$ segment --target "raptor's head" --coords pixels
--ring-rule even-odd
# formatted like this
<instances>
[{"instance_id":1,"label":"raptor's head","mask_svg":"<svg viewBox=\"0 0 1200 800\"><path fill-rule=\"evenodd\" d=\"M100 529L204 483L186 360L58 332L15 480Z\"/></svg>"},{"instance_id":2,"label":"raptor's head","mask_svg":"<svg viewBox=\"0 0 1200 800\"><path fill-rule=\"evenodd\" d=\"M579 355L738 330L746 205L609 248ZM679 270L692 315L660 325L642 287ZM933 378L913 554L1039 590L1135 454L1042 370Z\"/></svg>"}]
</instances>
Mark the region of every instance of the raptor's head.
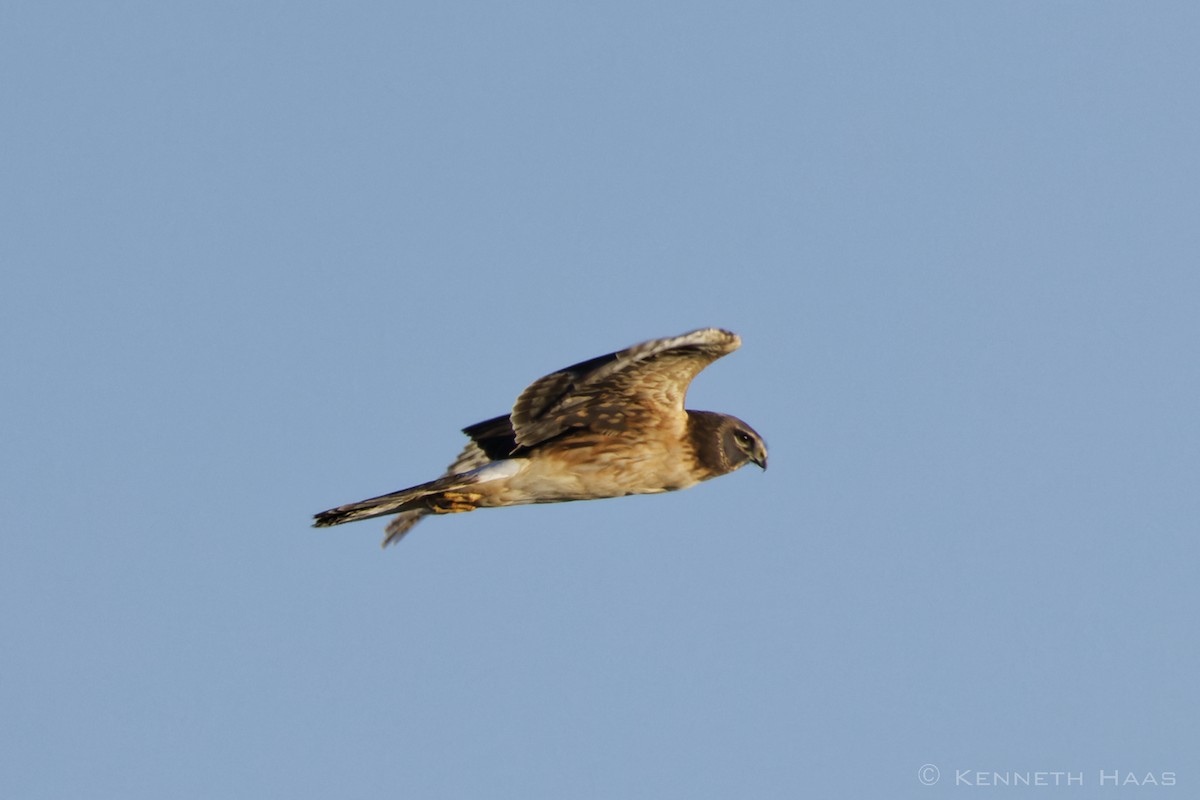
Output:
<instances>
[{"instance_id":1,"label":"raptor's head","mask_svg":"<svg viewBox=\"0 0 1200 800\"><path fill-rule=\"evenodd\" d=\"M700 411L688 411L690 436L699 464L714 476L731 472L749 463L755 463L765 471L768 457L765 441L753 428L743 421L733 416Z\"/></svg>"},{"instance_id":2,"label":"raptor's head","mask_svg":"<svg viewBox=\"0 0 1200 800\"><path fill-rule=\"evenodd\" d=\"M766 471L768 454L765 441L754 429L744 422L732 416L727 416L723 427L722 446L725 457L733 470L751 461Z\"/></svg>"}]
</instances>

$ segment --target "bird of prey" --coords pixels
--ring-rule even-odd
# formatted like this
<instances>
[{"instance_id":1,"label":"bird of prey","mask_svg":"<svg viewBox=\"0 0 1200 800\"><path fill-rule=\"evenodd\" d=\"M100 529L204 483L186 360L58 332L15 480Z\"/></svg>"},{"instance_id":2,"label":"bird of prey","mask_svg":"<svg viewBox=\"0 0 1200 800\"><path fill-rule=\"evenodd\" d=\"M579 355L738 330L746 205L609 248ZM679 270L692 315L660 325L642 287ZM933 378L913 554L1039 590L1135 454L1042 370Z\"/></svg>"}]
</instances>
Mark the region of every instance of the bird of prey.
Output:
<instances>
[{"instance_id":1,"label":"bird of prey","mask_svg":"<svg viewBox=\"0 0 1200 800\"><path fill-rule=\"evenodd\" d=\"M730 415L684 409L684 398L690 382L708 364L740 347L740 337L726 330L711 328L645 342L550 373L525 388L510 412L462 429L471 440L440 479L315 514L315 528L393 514L397 515L387 527L383 546L399 541L424 515L472 511L478 508L596 499L679 490L733 471L751 462L766 470L768 452L763 438L746 423Z\"/></svg>"}]
</instances>

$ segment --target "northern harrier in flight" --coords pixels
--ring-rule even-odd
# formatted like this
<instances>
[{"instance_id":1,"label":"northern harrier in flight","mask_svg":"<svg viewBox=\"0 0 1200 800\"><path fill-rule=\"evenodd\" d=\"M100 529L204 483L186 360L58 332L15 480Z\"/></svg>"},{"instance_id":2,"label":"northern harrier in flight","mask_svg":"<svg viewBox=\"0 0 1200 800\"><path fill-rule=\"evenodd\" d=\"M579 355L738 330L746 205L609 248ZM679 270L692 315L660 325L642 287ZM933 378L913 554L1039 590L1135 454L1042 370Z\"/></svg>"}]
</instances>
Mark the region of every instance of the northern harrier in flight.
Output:
<instances>
[{"instance_id":1,"label":"northern harrier in flight","mask_svg":"<svg viewBox=\"0 0 1200 800\"><path fill-rule=\"evenodd\" d=\"M479 508L594 499L679 490L735 470L751 462L766 470L768 453L762 437L747 424L733 416L704 411L684 410L684 399L689 383L706 365L740 347L740 337L722 329L701 329L675 337L652 340L554 372L534 382L519 395L511 412L463 429L471 440L442 477L417 486L317 513L316 528L396 513L386 529L385 546L401 539L424 515L471 511Z\"/></svg>"}]
</instances>

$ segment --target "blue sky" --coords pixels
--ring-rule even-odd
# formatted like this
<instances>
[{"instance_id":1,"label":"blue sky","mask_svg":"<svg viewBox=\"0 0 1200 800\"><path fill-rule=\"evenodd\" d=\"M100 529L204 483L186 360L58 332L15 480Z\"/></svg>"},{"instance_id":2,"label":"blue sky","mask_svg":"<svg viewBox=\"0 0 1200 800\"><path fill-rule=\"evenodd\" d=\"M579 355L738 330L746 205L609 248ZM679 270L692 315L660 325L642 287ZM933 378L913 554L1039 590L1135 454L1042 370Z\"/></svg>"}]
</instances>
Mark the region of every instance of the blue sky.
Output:
<instances>
[{"instance_id":1,"label":"blue sky","mask_svg":"<svg viewBox=\"0 0 1200 800\"><path fill-rule=\"evenodd\" d=\"M1177 774L1174 789L1113 789L1113 795L1192 794L1200 778L1197 607L1200 351L1199 12L1186 3L156 4L8 3L0 12L0 201L3 213L0 353L5 379L0 491L6 510L0 576L0 795L24 798L469 798L944 797L986 791L955 784L955 772L1077 772L1097 792L1101 773ZM739 415L768 438L772 463L671 495L480 512L425 521L398 547L381 552L382 521L311 530L312 512L433 478L461 448L460 427L506 411L526 383L556 368L649 338L709 325L737 330L745 346L696 379L688 404ZM933 787L918 780L926 763L942 774Z\"/></svg>"}]
</instances>

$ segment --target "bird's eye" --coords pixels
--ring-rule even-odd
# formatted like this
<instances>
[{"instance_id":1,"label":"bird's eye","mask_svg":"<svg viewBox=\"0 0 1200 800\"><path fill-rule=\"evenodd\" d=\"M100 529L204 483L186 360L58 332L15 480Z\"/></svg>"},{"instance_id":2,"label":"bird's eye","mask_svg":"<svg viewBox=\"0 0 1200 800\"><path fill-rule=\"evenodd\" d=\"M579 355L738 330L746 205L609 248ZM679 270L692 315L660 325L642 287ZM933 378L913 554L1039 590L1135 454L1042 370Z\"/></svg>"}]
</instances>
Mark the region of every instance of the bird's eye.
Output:
<instances>
[{"instance_id":1,"label":"bird's eye","mask_svg":"<svg viewBox=\"0 0 1200 800\"><path fill-rule=\"evenodd\" d=\"M735 432L735 437L739 443L744 444L751 444L751 437L746 432L742 431Z\"/></svg>"}]
</instances>

